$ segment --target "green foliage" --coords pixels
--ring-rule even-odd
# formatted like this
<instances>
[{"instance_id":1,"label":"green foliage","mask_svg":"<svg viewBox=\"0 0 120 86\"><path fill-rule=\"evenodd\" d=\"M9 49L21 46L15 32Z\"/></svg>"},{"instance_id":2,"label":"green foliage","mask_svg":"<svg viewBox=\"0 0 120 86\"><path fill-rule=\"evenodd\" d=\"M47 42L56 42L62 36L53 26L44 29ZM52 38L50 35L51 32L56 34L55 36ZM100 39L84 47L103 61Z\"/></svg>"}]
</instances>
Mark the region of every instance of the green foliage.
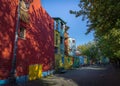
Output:
<instances>
[{"instance_id":1,"label":"green foliage","mask_svg":"<svg viewBox=\"0 0 120 86\"><path fill-rule=\"evenodd\" d=\"M103 54L108 57L112 58L116 57L114 58L120 58L120 46L119 48L120 44L120 30L114 28L110 30L109 30L108 34L104 35L100 37L99 37L98 41L98 45L100 48Z\"/></svg>"},{"instance_id":2,"label":"green foliage","mask_svg":"<svg viewBox=\"0 0 120 86\"><path fill-rule=\"evenodd\" d=\"M92 31L96 32L95 33L95 38L98 44L97 46L100 48L102 55L103 53L106 57L113 58L120 58L120 46L119 48L120 44L120 0L80 0L80 1L79 5L80 9L79 11L72 11L71 9L70 13L73 14L77 15L75 16L77 17L82 16L84 21L84 19L87 19L88 20L87 23L88 28L86 34L87 34Z\"/></svg>"},{"instance_id":3,"label":"green foliage","mask_svg":"<svg viewBox=\"0 0 120 86\"><path fill-rule=\"evenodd\" d=\"M81 54L86 56L93 60L95 60L99 59L101 54L100 53L99 48L97 47L95 42L90 42L88 43L83 45L79 45L77 49L81 52Z\"/></svg>"}]
</instances>

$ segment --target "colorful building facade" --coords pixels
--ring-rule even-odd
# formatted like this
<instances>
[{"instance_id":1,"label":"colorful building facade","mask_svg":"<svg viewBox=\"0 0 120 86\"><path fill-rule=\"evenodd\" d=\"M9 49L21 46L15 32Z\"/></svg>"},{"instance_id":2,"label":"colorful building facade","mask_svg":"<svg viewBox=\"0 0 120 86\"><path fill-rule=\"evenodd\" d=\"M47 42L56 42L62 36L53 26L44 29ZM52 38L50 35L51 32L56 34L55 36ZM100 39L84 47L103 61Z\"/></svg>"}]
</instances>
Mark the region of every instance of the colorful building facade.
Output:
<instances>
[{"instance_id":1,"label":"colorful building facade","mask_svg":"<svg viewBox=\"0 0 120 86\"><path fill-rule=\"evenodd\" d=\"M71 69L73 64L73 57L69 55L69 35L67 31L70 29L68 28L70 27L66 26L64 36L65 40L64 41L64 46L65 50L64 54L65 52L64 62L65 60L64 64L64 68L67 69Z\"/></svg>"},{"instance_id":2,"label":"colorful building facade","mask_svg":"<svg viewBox=\"0 0 120 86\"><path fill-rule=\"evenodd\" d=\"M76 42L74 38L69 38L68 41L69 41L69 45L68 52L69 56L71 56L73 60L72 59L73 62L72 67L74 67L78 66L78 63L79 61L76 55Z\"/></svg>"},{"instance_id":3,"label":"colorful building facade","mask_svg":"<svg viewBox=\"0 0 120 86\"><path fill-rule=\"evenodd\" d=\"M68 53L69 55L74 57L76 54L75 55L76 49L76 43L74 38L69 38L68 41Z\"/></svg>"},{"instance_id":4,"label":"colorful building facade","mask_svg":"<svg viewBox=\"0 0 120 86\"><path fill-rule=\"evenodd\" d=\"M17 46L16 57L15 74L16 79L18 83L21 82L29 80L33 80L39 78L43 76L47 76L48 75L53 71L54 67L54 61L55 63L54 56L54 29L53 25L54 21L43 8L41 5L41 4L40 0L31 0L33 2L30 2L30 7L28 8L26 4L26 3L30 0L20 0L27 2L25 3L23 2L19 3L24 7L20 7L20 18L18 30L18 37ZM15 46L14 47L14 43L16 35L15 34L16 30L16 25L18 17L17 15L18 13L17 9L18 5L19 5L18 0L0 0L0 6L1 4L0 13L0 85L3 84L7 83L10 81L8 79L10 75L10 71L12 70L12 63L14 54L13 50ZM26 11L28 12L23 12Z\"/></svg>"},{"instance_id":5,"label":"colorful building facade","mask_svg":"<svg viewBox=\"0 0 120 86\"><path fill-rule=\"evenodd\" d=\"M55 49L55 64L56 62L55 66L57 71L59 68L63 68L64 66L63 67L64 63L64 50L65 52L64 47L64 34L65 30L66 22L64 22L61 18L57 17L53 18L54 20L54 41L55 45L54 43Z\"/></svg>"},{"instance_id":6,"label":"colorful building facade","mask_svg":"<svg viewBox=\"0 0 120 86\"><path fill-rule=\"evenodd\" d=\"M64 39L65 39L64 42L65 54L66 55L68 55L68 51L69 43L68 38L69 40L69 35L67 31L69 30L69 27L67 25L65 28Z\"/></svg>"}]
</instances>

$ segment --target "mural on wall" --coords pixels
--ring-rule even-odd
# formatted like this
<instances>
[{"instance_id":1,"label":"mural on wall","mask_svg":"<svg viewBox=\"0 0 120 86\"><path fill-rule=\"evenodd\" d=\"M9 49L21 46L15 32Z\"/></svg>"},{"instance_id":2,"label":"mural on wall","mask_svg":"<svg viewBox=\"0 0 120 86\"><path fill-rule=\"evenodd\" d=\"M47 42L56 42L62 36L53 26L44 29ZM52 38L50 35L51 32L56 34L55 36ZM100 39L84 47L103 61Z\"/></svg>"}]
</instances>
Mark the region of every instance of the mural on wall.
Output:
<instances>
[{"instance_id":1,"label":"mural on wall","mask_svg":"<svg viewBox=\"0 0 120 86\"><path fill-rule=\"evenodd\" d=\"M29 23L30 21L29 9L30 5L33 1L34 0L21 0L20 3L20 20L25 23Z\"/></svg>"},{"instance_id":2,"label":"mural on wall","mask_svg":"<svg viewBox=\"0 0 120 86\"><path fill-rule=\"evenodd\" d=\"M34 80L42 77L42 65L34 64L36 65L30 65L29 68L29 80Z\"/></svg>"},{"instance_id":3,"label":"mural on wall","mask_svg":"<svg viewBox=\"0 0 120 86\"><path fill-rule=\"evenodd\" d=\"M64 59L65 60L64 65L65 69L71 69L73 66L73 57L69 56L65 56Z\"/></svg>"}]
</instances>

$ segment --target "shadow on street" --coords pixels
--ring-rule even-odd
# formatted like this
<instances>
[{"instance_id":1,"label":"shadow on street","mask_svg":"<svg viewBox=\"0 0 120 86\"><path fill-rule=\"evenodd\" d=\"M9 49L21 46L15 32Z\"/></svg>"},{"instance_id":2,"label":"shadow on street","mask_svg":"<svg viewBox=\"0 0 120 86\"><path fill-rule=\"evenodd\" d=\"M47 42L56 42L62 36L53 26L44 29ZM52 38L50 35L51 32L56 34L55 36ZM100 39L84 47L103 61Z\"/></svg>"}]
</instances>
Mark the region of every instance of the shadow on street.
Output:
<instances>
[{"instance_id":1,"label":"shadow on street","mask_svg":"<svg viewBox=\"0 0 120 86\"><path fill-rule=\"evenodd\" d=\"M28 81L28 82L24 84L14 85L14 86L120 86L120 69L116 69L111 65L93 65L89 66L83 67L72 69L73 70L68 70L64 73L57 74L43 78L32 81ZM9 86L13 86L13 85L9 85Z\"/></svg>"},{"instance_id":2,"label":"shadow on street","mask_svg":"<svg viewBox=\"0 0 120 86\"><path fill-rule=\"evenodd\" d=\"M78 86L120 86L120 69L116 69L111 65L90 65L92 66L83 67L72 70L69 70L67 73L63 74L57 74L56 76L60 77L64 77L64 78L73 80Z\"/></svg>"}]
</instances>

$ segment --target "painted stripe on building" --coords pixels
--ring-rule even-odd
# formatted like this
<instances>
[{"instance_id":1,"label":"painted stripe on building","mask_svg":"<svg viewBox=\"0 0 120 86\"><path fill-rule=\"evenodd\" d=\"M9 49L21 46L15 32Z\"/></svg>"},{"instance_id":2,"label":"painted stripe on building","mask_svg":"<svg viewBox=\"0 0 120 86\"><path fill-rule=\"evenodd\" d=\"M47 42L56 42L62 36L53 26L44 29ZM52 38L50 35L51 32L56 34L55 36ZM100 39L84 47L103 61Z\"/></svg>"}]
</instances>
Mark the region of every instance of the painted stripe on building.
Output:
<instances>
[{"instance_id":1,"label":"painted stripe on building","mask_svg":"<svg viewBox=\"0 0 120 86\"><path fill-rule=\"evenodd\" d=\"M24 83L28 81L28 75L24 76L21 76L16 78L16 82L19 83Z\"/></svg>"},{"instance_id":2,"label":"painted stripe on building","mask_svg":"<svg viewBox=\"0 0 120 86\"><path fill-rule=\"evenodd\" d=\"M1 86L8 83L8 80L0 80L0 86Z\"/></svg>"},{"instance_id":3,"label":"painted stripe on building","mask_svg":"<svg viewBox=\"0 0 120 86\"><path fill-rule=\"evenodd\" d=\"M54 73L55 70L47 70L49 71L42 72L42 77L44 77L49 76L49 75Z\"/></svg>"}]
</instances>

